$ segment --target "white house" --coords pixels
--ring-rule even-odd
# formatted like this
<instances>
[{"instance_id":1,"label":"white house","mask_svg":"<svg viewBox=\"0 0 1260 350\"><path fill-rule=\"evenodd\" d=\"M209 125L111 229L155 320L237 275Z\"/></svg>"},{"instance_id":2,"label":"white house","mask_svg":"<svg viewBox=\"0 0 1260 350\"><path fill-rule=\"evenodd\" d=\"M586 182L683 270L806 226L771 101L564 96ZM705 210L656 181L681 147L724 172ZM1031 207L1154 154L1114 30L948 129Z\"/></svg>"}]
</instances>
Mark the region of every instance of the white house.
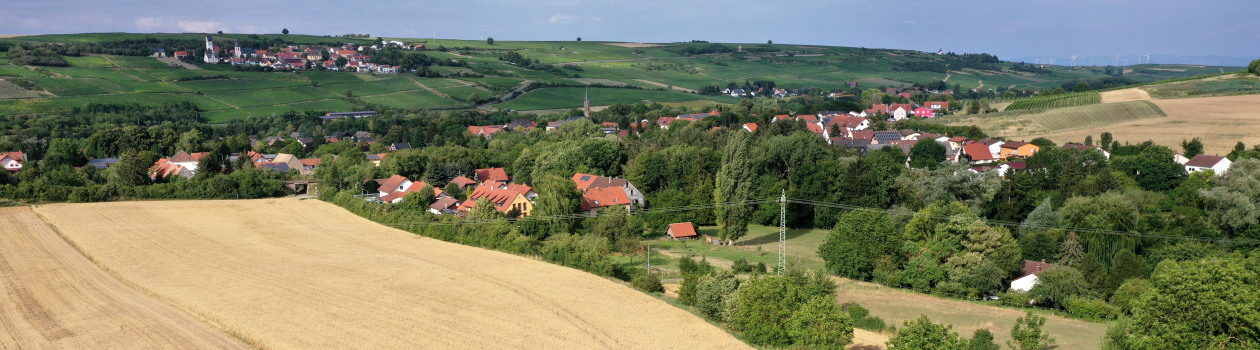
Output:
<instances>
[{"instance_id":1,"label":"white house","mask_svg":"<svg viewBox=\"0 0 1260 350\"><path fill-rule=\"evenodd\" d=\"M13 152L0 152L0 166L2 166L4 170L14 172L21 170L26 159L25 153L18 151Z\"/></svg>"},{"instance_id":2,"label":"white house","mask_svg":"<svg viewBox=\"0 0 1260 350\"><path fill-rule=\"evenodd\" d=\"M1011 281L1010 286L1010 290L1018 292L1028 292L1036 285L1038 281L1038 277L1034 274L1029 274Z\"/></svg>"},{"instance_id":3,"label":"white house","mask_svg":"<svg viewBox=\"0 0 1260 350\"><path fill-rule=\"evenodd\" d=\"M1192 158L1184 164L1187 173L1200 172L1200 171L1211 170L1217 175L1222 175L1226 173L1232 165L1232 162L1228 159L1221 156L1200 154Z\"/></svg>"},{"instance_id":4,"label":"white house","mask_svg":"<svg viewBox=\"0 0 1260 350\"><path fill-rule=\"evenodd\" d=\"M1010 290L1020 292L1027 292L1033 288L1038 282L1039 278L1037 275L1043 272L1057 267L1056 265L1050 264L1043 261L1039 261L1023 260L1021 270L1022 276L1010 282Z\"/></svg>"},{"instance_id":5,"label":"white house","mask_svg":"<svg viewBox=\"0 0 1260 350\"><path fill-rule=\"evenodd\" d=\"M896 121L907 119L908 115L911 111L910 109L899 107L891 112L891 120Z\"/></svg>"}]
</instances>

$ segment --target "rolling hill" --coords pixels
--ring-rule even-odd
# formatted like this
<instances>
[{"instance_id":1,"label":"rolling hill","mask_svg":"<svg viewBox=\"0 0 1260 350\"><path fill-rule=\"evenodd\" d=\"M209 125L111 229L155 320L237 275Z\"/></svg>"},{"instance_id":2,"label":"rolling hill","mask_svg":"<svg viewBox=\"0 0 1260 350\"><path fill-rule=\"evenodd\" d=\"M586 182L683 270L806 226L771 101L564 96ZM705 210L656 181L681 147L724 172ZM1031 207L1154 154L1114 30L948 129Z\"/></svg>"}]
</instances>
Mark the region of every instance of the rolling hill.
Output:
<instances>
[{"instance_id":1,"label":"rolling hill","mask_svg":"<svg viewBox=\"0 0 1260 350\"><path fill-rule=\"evenodd\" d=\"M480 41L435 39L385 38L410 43L424 43L431 49L423 52L429 58L462 62L459 66L430 66L430 70L443 78L422 78L412 74L380 75L334 72L307 72L293 73L236 71L225 65L195 65L193 69L174 67L150 57L94 54L66 58L69 67L16 66L6 53L0 52L0 115L47 112L79 107L87 103L142 103L191 102L203 109L210 120L219 122L259 115L272 115L292 111L335 111L364 108L435 109L465 109L491 98L503 96L529 82L547 84L517 100L481 107L523 110L541 110L581 106L581 96L569 87L593 84L622 89L592 96L597 104L637 102L697 101L734 102L732 98L692 93L706 86L762 80L774 81L778 87L840 89L855 83L860 89L943 81L965 89L1002 87L1045 88L1076 80L1106 77L1099 67L1034 66L1001 61L986 55L943 55L906 50L779 44L735 44L683 43L651 44L579 41ZM90 33L86 34L26 36L0 39L2 43L67 43L79 45L103 45L130 40L167 41L172 49L195 49L203 34ZM299 35L216 34L219 41L244 40L290 44L339 43L370 44L370 40ZM1143 65L1126 68L1133 78L1148 81L1219 72L1220 67ZM504 53L517 53L540 64L532 69L499 59Z\"/></svg>"},{"instance_id":2,"label":"rolling hill","mask_svg":"<svg viewBox=\"0 0 1260 350\"><path fill-rule=\"evenodd\" d=\"M1014 139L1047 138L1059 143L1083 141L1086 136L1097 136L1104 132L1111 132L1118 142L1138 143L1149 140L1178 150L1181 141L1197 137L1203 141L1206 153L1227 154L1240 141L1248 145L1260 144L1260 112L1260 77L1239 73L1227 73L1198 78L1162 82L1103 92L1091 103L1064 107L1042 104L1048 98L1036 97L1017 100L1011 104L1044 105L1048 107L1039 109L1010 110L987 114L950 116L934 121L954 125L976 125L990 135Z\"/></svg>"}]
</instances>

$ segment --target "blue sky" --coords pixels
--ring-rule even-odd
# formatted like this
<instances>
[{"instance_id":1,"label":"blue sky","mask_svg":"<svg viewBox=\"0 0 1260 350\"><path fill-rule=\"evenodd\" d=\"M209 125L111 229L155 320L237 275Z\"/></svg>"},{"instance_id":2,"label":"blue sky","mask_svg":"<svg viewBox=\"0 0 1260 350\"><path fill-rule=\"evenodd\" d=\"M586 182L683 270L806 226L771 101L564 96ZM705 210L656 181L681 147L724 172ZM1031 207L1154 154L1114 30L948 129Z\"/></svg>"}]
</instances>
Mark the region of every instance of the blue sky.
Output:
<instances>
[{"instance_id":1,"label":"blue sky","mask_svg":"<svg viewBox=\"0 0 1260 350\"><path fill-rule=\"evenodd\" d=\"M0 33L153 32L277 32L286 27L296 33L313 34L367 33L378 36L431 37L481 39L490 36L500 40L571 40L579 36L587 40L667 42L697 39L726 42L761 42L792 43L992 53L1004 59L1057 58L1056 64L1070 55L1111 57L1118 54L1133 62L1139 54L1151 53L1153 62L1186 61L1205 56L1260 57L1260 22L1253 17L1260 12L1260 1L1088 0L912 1L797 0L793 1L605 0L584 1L570 0L498 1L484 0L434 1L263 1L223 0L201 1L4 0L0 7Z\"/></svg>"}]
</instances>

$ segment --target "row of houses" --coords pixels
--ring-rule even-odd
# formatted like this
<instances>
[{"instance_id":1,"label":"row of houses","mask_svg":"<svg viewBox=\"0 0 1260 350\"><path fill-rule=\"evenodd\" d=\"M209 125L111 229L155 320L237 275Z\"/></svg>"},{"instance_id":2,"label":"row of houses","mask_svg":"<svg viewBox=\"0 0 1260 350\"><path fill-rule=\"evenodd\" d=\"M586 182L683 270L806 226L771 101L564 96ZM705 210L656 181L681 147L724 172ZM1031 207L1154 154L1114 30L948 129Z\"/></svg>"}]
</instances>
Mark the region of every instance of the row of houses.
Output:
<instances>
[{"instance_id":1,"label":"row of houses","mask_svg":"<svg viewBox=\"0 0 1260 350\"><path fill-rule=\"evenodd\" d=\"M433 187L434 197L432 203L424 203L432 214L465 216L483 198L493 205L496 211L506 215L522 217L531 216L538 193L531 186L514 182L503 168L484 168L474 170L471 178L463 175L453 178L449 183L468 194L465 200L458 200L455 195L443 192L442 187L397 175L375 180L378 185L377 194L366 199L373 202L397 204L403 201L407 195L418 192L425 187ZM632 183L624 179L576 172L571 178L576 189L583 194L580 210L593 215L603 208L620 207L630 210L645 205L645 197Z\"/></svg>"},{"instance_id":2,"label":"row of houses","mask_svg":"<svg viewBox=\"0 0 1260 350\"><path fill-rule=\"evenodd\" d=\"M377 44L367 47L350 44L334 47L329 47L310 45L293 45L271 49L242 48L239 42L235 42L233 48L227 49L215 44L212 36L206 36L206 48L202 62L213 64L227 63L236 66L253 66L270 68L278 70L306 70L315 69L386 74L400 72L402 66L371 63L371 57L360 52L368 48L377 48ZM190 51L175 51L174 56L183 60L191 55ZM412 48L397 42L391 42L386 45L394 44L406 48ZM165 55L164 51L155 52L154 56ZM422 43L419 49L423 49Z\"/></svg>"},{"instance_id":3,"label":"row of houses","mask_svg":"<svg viewBox=\"0 0 1260 350\"><path fill-rule=\"evenodd\" d=\"M244 156L255 168L284 173L296 172L302 175L312 175L321 162L321 158L299 158L295 155L283 153L271 154L264 154L251 151L243 154L235 153L229 156L229 162L236 163ZM150 169L149 173L151 179L156 180L174 177L193 178L198 172L201 159L209 155L209 152L200 152L190 153L183 151L178 151L172 156L158 159ZM117 158L101 158L89 160L89 164L98 168L106 168L117 162Z\"/></svg>"}]
</instances>

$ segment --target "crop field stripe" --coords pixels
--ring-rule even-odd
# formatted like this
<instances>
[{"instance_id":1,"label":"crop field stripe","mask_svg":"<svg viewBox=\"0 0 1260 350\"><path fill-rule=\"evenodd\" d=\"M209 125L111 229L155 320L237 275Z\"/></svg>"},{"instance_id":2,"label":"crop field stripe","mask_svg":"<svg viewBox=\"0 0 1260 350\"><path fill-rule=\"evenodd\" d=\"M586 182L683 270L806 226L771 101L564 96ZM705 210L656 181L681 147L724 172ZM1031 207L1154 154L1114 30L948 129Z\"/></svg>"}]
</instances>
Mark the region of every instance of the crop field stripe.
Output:
<instances>
[{"instance_id":1,"label":"crop field stripe","mask_svg":"<svg viewBox=\"0 0 1260 350\"><path fill-rule=\"evenodd\" d=\"M522 348L748 348L745 344L692 314L606 278L528 258L425 238L371 222L320 200L280 199L221 201L161 201L47 205L37 210L99 263L183 308L219 321L223 326L264 348L390 348L401 347Z\"/></svg>"},{"instance_id":2,"label":"crop field stripe","mask_svg":"<svg viewBox=\"0 0 1260 350\"><path fill-rule=\"evenodd\" d=\"M50 347L69 348L249 348L240 341L111 276L70 245L28 207L0 208L0 274L0 325L0 348Z\"/></svg>"}]
</instances>

